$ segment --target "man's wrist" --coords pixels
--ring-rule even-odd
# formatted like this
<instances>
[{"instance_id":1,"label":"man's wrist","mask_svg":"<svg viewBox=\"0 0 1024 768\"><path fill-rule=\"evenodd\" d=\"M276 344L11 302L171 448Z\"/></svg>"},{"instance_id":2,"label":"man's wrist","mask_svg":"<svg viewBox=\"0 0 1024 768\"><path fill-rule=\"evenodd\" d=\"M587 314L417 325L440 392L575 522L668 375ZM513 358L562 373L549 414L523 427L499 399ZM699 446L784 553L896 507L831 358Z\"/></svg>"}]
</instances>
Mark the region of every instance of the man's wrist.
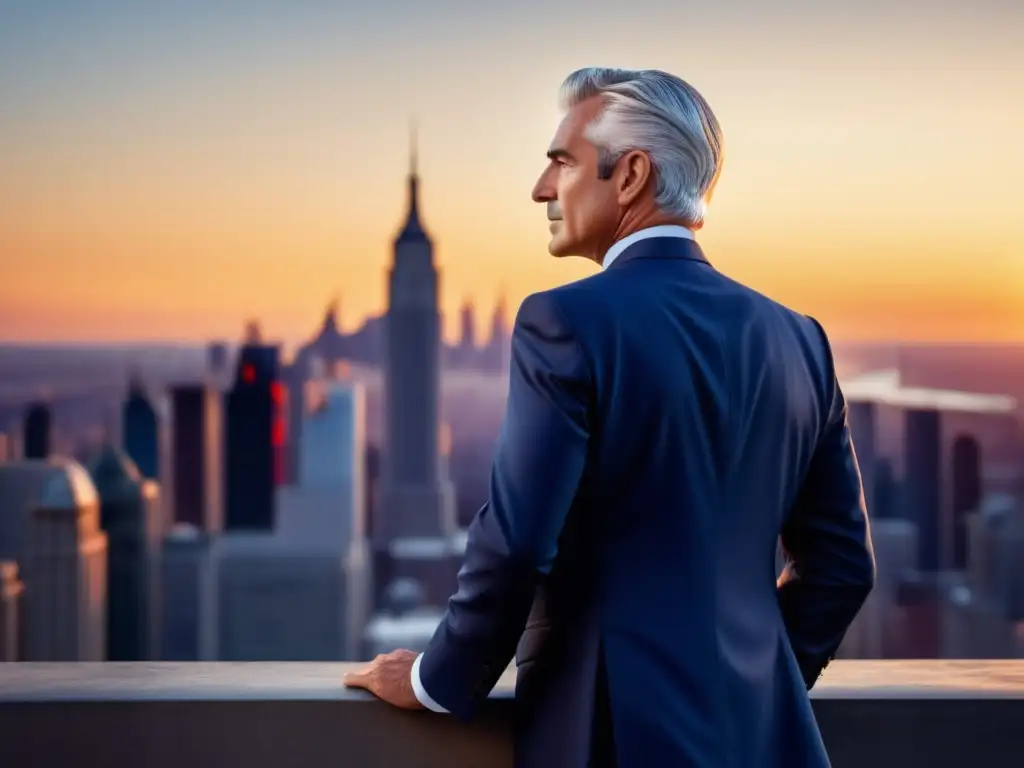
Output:
<instances>
[{"instance_id":1,"label":"man's wrist","mask_svg":"<svg viewBox=\"0 0 1024 768\"><path fill-rule=\"evenodd\" d=\"M440 713L446 713L449 711L436 702L429 694L424 687L420 675L420 667L423 656L421 652L416 658L411 669L411 679L413 692L420 704L429 710Z\"/></svg>"}]
</instances>

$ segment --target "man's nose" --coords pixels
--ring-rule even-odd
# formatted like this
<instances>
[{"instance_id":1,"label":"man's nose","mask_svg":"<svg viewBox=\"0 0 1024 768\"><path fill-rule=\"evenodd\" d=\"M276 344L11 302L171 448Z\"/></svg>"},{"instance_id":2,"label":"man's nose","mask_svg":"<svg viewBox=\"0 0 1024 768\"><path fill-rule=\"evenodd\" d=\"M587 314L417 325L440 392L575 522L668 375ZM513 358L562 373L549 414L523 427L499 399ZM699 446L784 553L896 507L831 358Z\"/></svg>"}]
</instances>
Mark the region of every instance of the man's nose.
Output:
<instances>
[{"instance_id":1,"label":"man's nose","mask_svg":"<svg viewBox=\"0 0 1024 768\"><path fill-rule=\"evenodd\" d=\"M548 182L546 173L541 175L534 187L531 196L533 201L537 203L546 203L556 199L555 191L553 185Z\"/></svg>"}]
</instances>

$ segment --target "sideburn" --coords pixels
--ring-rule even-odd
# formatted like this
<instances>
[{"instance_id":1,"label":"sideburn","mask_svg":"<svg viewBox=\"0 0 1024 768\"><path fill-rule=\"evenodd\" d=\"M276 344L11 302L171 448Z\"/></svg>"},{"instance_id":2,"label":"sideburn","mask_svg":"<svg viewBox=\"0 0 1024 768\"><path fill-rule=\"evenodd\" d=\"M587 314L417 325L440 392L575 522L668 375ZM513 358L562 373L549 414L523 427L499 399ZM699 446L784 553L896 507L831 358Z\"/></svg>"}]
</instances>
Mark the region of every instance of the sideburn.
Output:
<instances>
[{"instance_id":1,"label":"sideburn","mask_svg":"<svg viewBox=\"0 0 1024 768\"><path fill-rule=\"evenodd\" d=\"M605 149L599 149L597 163L597 178L603 181L607 181L611 179L616 165L622 154L617 155L612 153Z\"/></svg>"}]
</instances>

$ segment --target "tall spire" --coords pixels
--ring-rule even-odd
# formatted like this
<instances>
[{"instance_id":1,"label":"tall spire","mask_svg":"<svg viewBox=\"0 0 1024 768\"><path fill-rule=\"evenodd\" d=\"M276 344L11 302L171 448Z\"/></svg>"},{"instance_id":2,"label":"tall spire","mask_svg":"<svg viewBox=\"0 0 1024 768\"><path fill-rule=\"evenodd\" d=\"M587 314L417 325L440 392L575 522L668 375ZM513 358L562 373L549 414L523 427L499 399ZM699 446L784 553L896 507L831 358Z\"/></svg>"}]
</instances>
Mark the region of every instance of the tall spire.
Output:
<instances>
[{"instance_id":1,"label":"tall spire","mask_svg":"<svg viewBox=\"0 0 1024 768\"><path fill-rule=\"evenodd\" d=\"M497 298L492 318L492 341L503 341L507 333L507 312L506 289L502 282L499 286Z\"/></svg>"},{"instance_id":2,"label":"tall spire","mask_svg":"<svg viewBox=\"0 0 1024 768\"><path fill-rule=\"evenodd\" d=\"M406 221L399 237L399 241L422 240L428 238L419 218L418 201L418 147L416 125L414 117L410 122L410 154L409 159L410 163L408 179L408 211Z\"/></svg>"},{"instance_id":3,"label":"tall spire","mask_svg":"<svg viewBox=\"0 0 1024 768\"><path fill-rule=\"evenodd\" d=\"M417 178L418 174L418 155L417 126L415 116L410 119L410 178Z\"/></svg>"},{"instance_id":4,"label":"tall spire","mask_svg":"<svg viewBox=\"0 0 1024 768\"><path fill-rule=\"evenodd\" d=\"M340 305L340 292L333 295L326 308L323 324L323 330L337 330L338 322L338 317Z\"/></svg>"}]
</instances>

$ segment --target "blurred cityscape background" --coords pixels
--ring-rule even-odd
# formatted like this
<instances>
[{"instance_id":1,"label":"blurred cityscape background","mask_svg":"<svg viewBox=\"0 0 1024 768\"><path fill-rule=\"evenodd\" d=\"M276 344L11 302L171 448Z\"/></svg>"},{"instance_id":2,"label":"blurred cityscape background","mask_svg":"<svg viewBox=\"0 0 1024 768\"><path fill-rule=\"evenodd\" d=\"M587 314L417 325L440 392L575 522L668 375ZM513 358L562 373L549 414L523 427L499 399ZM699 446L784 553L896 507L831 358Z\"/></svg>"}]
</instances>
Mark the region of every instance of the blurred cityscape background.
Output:
<instances>
[{"instance_id":1,"label":"blurred cityscape background","mask_svg":"<svg viewBox=\"0 0 1024 768\"><path fill-rule=\"evenodd\" d=\"M57 3L0 2L0 455L0 660L357 660L400 647L422 649L440 619L461 561L465 527L488 496L490 462L507 395L509 337L516 306L527 293L589 273L593 265L547 259L543 215L527 196L557 120L554 89L569 70L588 63L659 66L693 80L720 114L731 150L702 243L716 266L820 320L831 331L872 519L879 583L840 651L852 658L995 658L1024 656L1024 442L1020 428L1024 381L1024 149L1009 127L1020 118L1024 54L1013 42L1024 18L1011 4L936 2L911 14L876 3L773 3L771 18L742 0L711 9L665 11L645 1L598 12L580 1L556 9L528 0L509 10L388 1L358 13L339 4L181 4ZM604 31L655 16L665 23L611 61ZM565 23L581 42L549 50L542 24ZM471 25L509 35L485 52ZM690 51L678 53L678 29L720 29L687 38ZM384 24L389 13L409 22L396 31ZM542 51L528 62L521 51L532 42Z\"/></svg>"}]
</instances>

